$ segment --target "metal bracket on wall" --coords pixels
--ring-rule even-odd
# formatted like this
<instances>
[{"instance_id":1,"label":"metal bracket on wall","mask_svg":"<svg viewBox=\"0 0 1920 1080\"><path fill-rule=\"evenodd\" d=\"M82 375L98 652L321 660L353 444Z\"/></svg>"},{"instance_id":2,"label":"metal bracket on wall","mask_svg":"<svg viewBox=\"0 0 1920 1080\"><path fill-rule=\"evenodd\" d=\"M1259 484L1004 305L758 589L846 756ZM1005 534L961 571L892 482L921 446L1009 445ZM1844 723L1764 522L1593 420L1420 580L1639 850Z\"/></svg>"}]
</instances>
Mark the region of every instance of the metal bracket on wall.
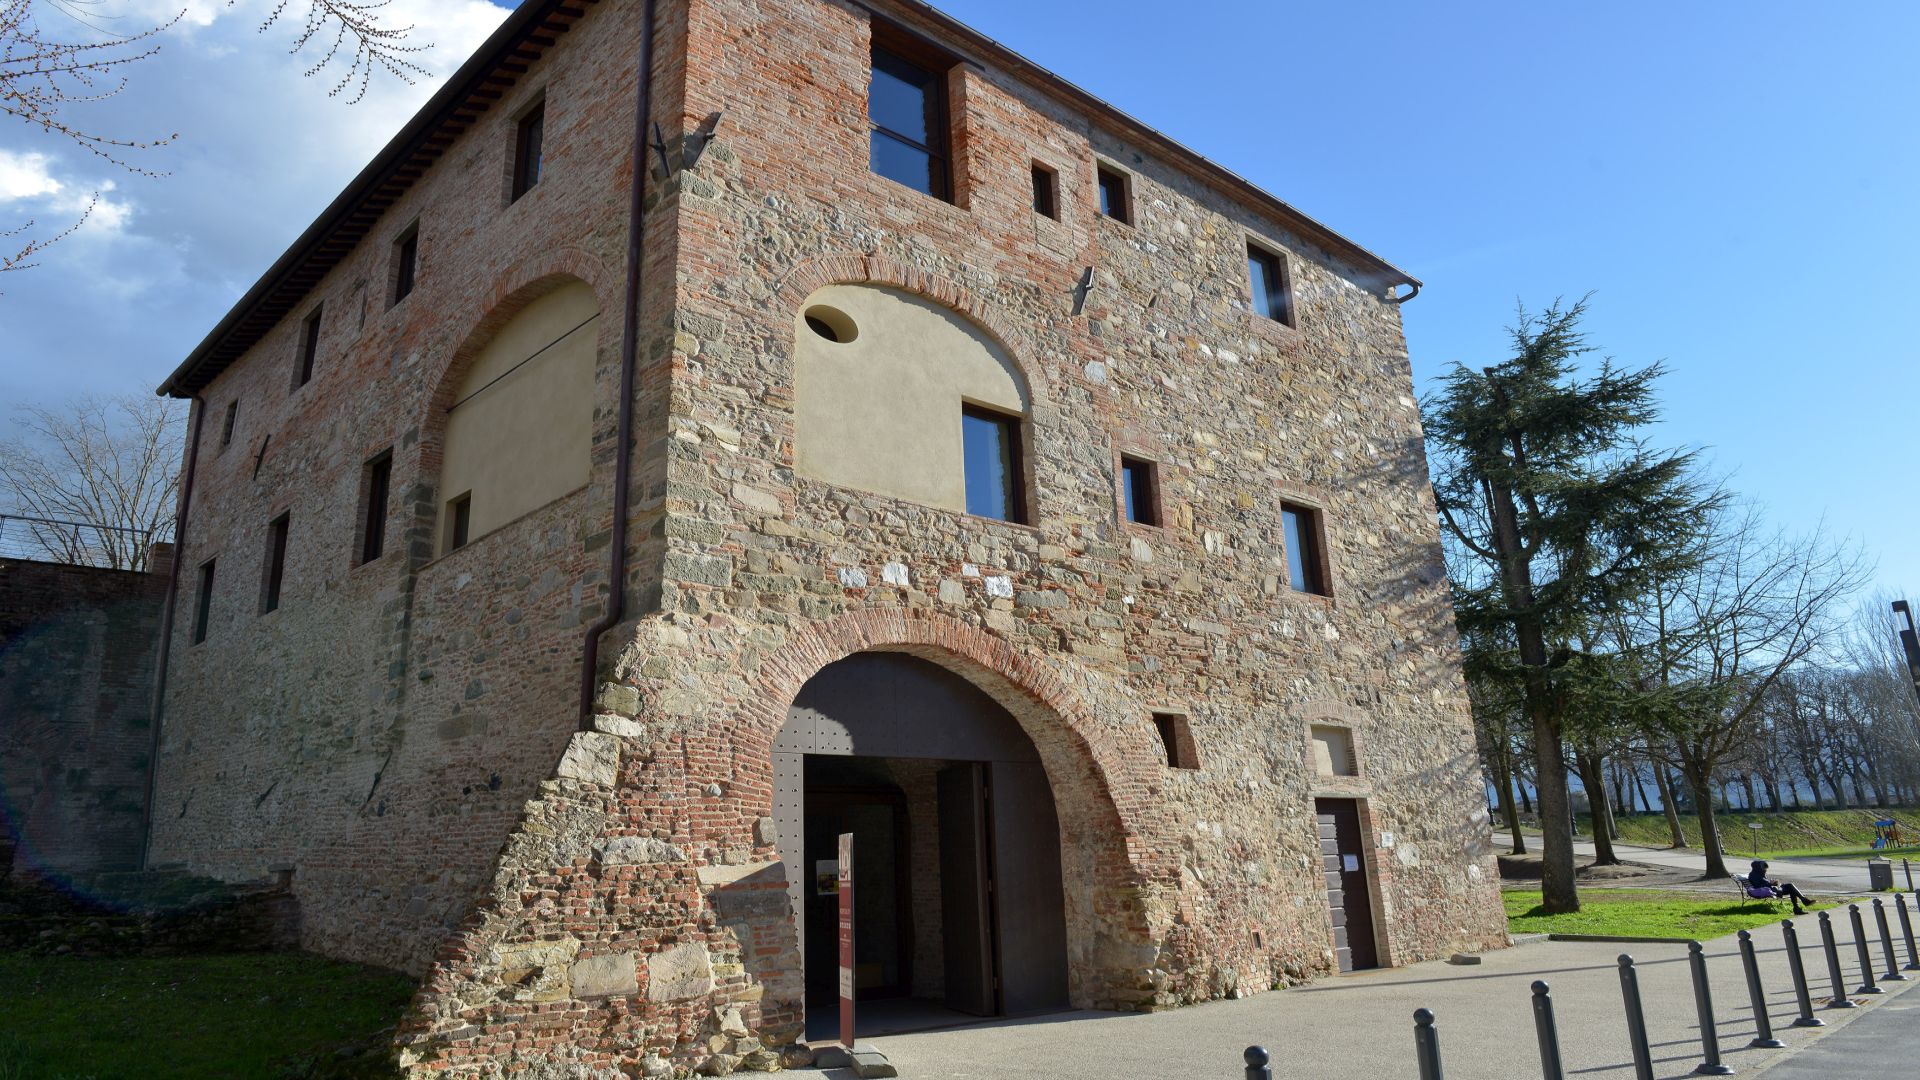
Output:
<instances>
[{"instance_id":1,"label":"metal bracket on wall","mask_svg":"<svg viewBox=\"0 0 1920 1080\"><path fill-rule=\"evenodd\" d=\"M650 145L657 155L658 162L654 175L663 180L670 178L673 172L660 126L657 121L652 124Z\"/></svg>"},{"instance_id":2,"label":"metal bracket on wall","mask_svg":"<svg viewBox=\"0 0 1920 1080\"><path fill-rule=\"evenodd\" d=\"M712 139L723 114L719 110L707 115L698 127L684 137L682 151L682 168L690 170L695 166Z\"/></svg>"},{"instance_id":3,"label":"metal bracket on wall","mask_svg":"<svg viewBox=\"0 0 1920 1080\"><path fill-rule=\"evenodd\" d=\"M1093 289L1095 278L1095 270L1094 266L1087 266L1075 288L1071 315L1077 316L1083 313L1085 302Z\"/></svg>"}]
</instances>

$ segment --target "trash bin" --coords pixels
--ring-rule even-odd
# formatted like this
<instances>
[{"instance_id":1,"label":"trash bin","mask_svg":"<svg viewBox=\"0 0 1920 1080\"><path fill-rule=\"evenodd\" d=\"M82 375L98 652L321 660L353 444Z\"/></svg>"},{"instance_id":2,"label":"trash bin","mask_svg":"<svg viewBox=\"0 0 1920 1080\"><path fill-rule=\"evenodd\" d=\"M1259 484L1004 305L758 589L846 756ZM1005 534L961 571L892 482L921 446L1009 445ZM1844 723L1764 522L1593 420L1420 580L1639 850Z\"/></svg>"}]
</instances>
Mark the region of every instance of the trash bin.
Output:
<instances>
[{"instance_id":1,"label":"trash bin","mask_svg":"<svg viewBox=\"0 0 1920 1080\"><path fill-rule=\"evenodd\" d=\"M1868 861L1870 889L1874 891L1884 891L1894 889L1893 880L1892 865L1889 859L1875 857Z\"/></svg>"}]
</instances>

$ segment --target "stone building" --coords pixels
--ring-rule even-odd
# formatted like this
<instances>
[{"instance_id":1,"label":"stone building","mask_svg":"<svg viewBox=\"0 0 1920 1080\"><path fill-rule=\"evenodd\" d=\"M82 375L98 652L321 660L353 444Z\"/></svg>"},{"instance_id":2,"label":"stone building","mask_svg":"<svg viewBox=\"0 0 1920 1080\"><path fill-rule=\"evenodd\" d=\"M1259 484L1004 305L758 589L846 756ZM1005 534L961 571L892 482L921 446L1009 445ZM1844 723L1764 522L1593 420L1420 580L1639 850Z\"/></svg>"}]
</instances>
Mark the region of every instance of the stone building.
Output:
<instances>
[{"instance_id":1,"label":"stone building","mask_svg":"<svg viewBox=\"0 0 1920 1080\"><path fill-rule=\"evenodd\" d=\"M418 1074L612 1077L767 1067L837 988L825 926L835 834L856 835L857 988L875 1022L1082 1007L1149 1009L1257 992L1353 966L1401 963L1505 942L1398 303L1419 285L1379 257L975 32L912 0L527 0L233 309L162 387L195 403L176 612L169 632L150 859L222 878L288 877L311 949L406 968L424 979L401 1043Z\"/></svg>"}]
</instances>

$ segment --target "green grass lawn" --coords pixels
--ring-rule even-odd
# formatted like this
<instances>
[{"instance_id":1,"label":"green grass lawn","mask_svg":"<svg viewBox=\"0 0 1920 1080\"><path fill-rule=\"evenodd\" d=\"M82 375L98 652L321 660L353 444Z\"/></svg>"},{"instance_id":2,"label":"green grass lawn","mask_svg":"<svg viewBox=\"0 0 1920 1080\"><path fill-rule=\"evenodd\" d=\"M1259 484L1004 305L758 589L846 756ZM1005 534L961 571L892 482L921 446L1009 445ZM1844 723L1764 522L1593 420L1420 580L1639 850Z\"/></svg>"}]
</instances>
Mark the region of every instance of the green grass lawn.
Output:
<instances>
[{"instance_id":1,"label":"green grass lawn","mask_svg":"<svg viewBox=\"0 0 1920 1080\"><path fill-rule=\"evenodd\" d=\"M0 953L0 1080L340 1080L383 1075L385 1031L399 1019L414 983L400 973L294 953L161 957L82 958Z\"/></svg>"},{"instance_id":2,"label":"green grass lawn","mask_svg":"<svg viewBox=\"0 0 1920 1080\"><path fill-rule=\"evenodd\" d=\"M1760 901L1742 902L1735 898L1729 885L1725 894L1629 889L1581 889L1582 910L1574 914L1546 915L1539 910L1543 894L1536 890L1514 890L1503 893L1511 933L1550 933L1707 939L1777 921L1791 914L1791 905L1783 900L1777 908ZM1834 906L1820 903L1814 909Z\"/></svg>"},{"instance_id":3,"label":"green grass lawn","mask_svg":"<svg viewBox=\"0 0 1920 1080\"><path fill-rule=\"evenodd\" d=\"M1801 810L1717 813L1723 848L1729 858L1753 858L1756 844L1761 855L1768 857L1816 856L1866 858L1876 853L1870 849L1874 821L1891 817L1905 827L1920 834L1920 810L1904 809L1863 809L1828 811ZM1640 846L1667 847L1671 838L1663 813L1617 816L1621 842ZM1680 817L1689 845L1697 847L1701 841L1697 816L1683 813ZM1896 860L1903 854L1920 862L1920 846L1884 852ZM1590 821L1583 815L1576 824L1582 836L1591 836ZM1760 823L1760 830L1749 829L1750 823Z\"/></svg>"}]
</instances>

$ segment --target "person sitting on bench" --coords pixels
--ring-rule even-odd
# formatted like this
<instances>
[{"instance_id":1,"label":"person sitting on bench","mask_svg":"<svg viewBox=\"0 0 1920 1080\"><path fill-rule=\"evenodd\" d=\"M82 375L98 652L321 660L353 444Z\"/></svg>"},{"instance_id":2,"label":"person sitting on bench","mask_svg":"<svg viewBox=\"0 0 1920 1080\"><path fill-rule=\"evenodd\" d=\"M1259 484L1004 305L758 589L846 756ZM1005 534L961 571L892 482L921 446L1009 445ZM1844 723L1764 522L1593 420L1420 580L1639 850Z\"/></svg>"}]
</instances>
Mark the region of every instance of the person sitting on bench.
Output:
<instances>
[{"instance_id":1,"label":"person sitting on bench","mask_svg":"<svg viewBox=\"0 0 1920 1080\"><path fill-rule=\"evenodd\" d=\"M1767 879L1768 862L1756 859L1751 864L1749 875L1745 878L1747 895L1755 899L1791 898L1795 915L1804 914L1804 905L1808 902L1803 894L1791 883L1774 882Z\"/></svg>"}]
</instances>

